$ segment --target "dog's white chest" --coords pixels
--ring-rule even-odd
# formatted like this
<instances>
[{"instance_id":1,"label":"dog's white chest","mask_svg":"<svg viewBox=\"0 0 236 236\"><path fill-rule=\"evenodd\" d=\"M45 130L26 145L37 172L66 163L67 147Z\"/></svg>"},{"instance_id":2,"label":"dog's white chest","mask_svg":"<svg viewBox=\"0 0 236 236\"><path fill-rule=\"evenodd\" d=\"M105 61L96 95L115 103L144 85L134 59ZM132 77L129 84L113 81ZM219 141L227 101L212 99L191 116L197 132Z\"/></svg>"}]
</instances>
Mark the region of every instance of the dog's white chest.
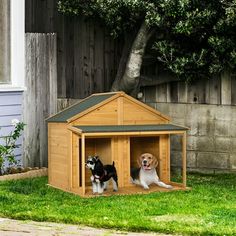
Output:
<instances>
[{"instance_id":1,"label":"dog's white chest","mask_svg":"<svg viewBox=\"0 0 236 236\"><path fill-rule=\"evenodd\" d=\"M149 185L155 182L155 181L158 177L157 176L156 170L154 169L150 169L152 170L144 171L142 168L140 171L140 180L144 181L147 185Z\"/></svg>"}]
</instances>

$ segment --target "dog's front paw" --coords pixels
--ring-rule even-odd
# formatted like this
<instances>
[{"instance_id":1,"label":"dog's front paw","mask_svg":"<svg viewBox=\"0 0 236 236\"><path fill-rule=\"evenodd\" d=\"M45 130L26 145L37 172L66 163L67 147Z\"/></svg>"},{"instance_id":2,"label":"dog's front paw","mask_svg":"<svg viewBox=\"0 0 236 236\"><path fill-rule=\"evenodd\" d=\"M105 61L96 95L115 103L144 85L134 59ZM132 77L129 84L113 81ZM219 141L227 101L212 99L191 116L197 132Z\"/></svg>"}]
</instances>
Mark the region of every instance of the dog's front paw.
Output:
<instances>
[{"instance_id":1,"label":"dog's front paw","mask_svg":"<svg viewBox=\"0 0 236 236\"><path fill-rule=\"evenodd\" d=\"M169 189L173 189L173 186L171 185L166 185L166 188Z\"/></svg>"},{"instance_id":2,"label":"dog's front paw","mask_svg":"<svg viewBox=\"0 0 236 236\"><path fill-rule=\"evenodd\" d=\"M147 190L150 188L146 185L147 186L143 186L144 189Z\"/></svg>"}]
</instances>

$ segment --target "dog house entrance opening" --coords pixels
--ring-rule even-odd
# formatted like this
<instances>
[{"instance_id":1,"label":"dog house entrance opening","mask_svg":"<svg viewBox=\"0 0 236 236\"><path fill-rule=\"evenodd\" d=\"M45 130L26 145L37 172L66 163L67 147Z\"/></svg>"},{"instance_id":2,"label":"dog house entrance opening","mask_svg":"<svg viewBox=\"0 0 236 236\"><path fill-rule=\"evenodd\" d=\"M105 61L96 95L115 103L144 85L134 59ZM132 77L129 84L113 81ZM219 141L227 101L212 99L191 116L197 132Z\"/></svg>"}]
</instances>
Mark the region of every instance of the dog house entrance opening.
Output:
<instances>
[{"instance_id":1,"label":"dog house entrance opening","mask_svg":"<svg viewBox=\"0 0 236 236\"><path fill-rule=\"evenodd\" d=\"M133 168L138 168L138 158L144 153L150 153L153 155L158 159L159 159L159 137L155 137L157 136L153 137L130 137L130 167ZM158 166L157 168L157 172L159 172Z\"/></svg>"}]
</instances>

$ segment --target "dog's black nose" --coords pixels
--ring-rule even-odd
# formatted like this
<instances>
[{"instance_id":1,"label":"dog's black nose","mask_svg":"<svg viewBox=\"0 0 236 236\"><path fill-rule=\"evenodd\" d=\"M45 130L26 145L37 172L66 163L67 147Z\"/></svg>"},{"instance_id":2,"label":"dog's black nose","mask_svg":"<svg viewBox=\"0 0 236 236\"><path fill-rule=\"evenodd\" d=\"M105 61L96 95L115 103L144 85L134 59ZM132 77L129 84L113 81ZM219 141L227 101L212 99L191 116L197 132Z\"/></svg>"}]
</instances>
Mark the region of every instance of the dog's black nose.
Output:
<instances>
[{"instance_id":1,"label":"dog's black nose","mask_svg":"<svg viewBox=\"0 0 236 236\"><path fill-rule=\"evenodd\" d=\"M147 164L147 160L143 160L143 164Z\"/></svg>"}]
</instances>

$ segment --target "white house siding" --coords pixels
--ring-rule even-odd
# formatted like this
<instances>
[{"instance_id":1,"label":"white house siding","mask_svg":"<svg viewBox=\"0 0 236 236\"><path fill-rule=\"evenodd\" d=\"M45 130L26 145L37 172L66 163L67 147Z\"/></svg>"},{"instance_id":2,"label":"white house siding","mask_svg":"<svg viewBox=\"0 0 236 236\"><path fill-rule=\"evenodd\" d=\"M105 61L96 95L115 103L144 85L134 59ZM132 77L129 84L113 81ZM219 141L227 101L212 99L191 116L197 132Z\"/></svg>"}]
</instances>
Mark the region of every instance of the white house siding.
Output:
<instances>
[{"instance_id":1,"label":"white house siding","mask_svg":"<svg viewBox=\"0 0 236 236\"><path fill-rule=\"evenodd\" d=\"M8 136L12 130L13 132L13 127L11 123L12 119L17 119L21 121L22 121L22 91L16 91L8 92L10 91L4 92L0 91L0 140L0 144L4 144L4 140L2 137ZM22 137L20 137L17 141L18 146L20 147L15 149L15 154L17 161L18 159L20 164L21 162L22 148Z\"/></svg>"},{"instance_id":2,"label":"white house siding","mask_svg":"<svg viewBox=\"0 0 236 236\"><path fill-rule=\"evenodd\" d=\"M25 89L24 85L25 73L25 31L24 26L25 22L24 12L25 4L25 0L0 0L0 30L1 34L0 36L1 40L0 45L0 144L5 143L3 138L11 133L15 129L11 124L12 119L17 119L22 121L22 115L23 111L22 104L23 92ZM19 148L15 148L15 153L16 159L22 161L22 136L17 141Z\"/></svg>"}]
</instances>

